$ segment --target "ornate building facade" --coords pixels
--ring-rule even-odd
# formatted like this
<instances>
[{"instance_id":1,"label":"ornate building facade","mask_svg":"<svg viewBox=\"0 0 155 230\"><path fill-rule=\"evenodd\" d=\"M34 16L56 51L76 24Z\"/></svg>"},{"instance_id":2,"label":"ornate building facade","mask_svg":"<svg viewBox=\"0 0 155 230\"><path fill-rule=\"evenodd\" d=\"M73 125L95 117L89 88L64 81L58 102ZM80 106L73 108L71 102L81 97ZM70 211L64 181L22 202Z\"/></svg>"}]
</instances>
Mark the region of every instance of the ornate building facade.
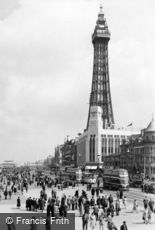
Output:
<instances>
[{"instance_id":1,"label":"ornate building facade","mask_svg":"<svg viewBox=\"0 0 155 230\"><path fill-rule=\"evenodd\" d=\"M58 145L55 149L55 163L61 167L62 166L70 166L74 167L77 166L77 150L76 139L67 140L69 139L67 139L62 145Z\"/></svg>"},{"instance_id":2,"label":"ornate building facade","mask_svg":"<svg viewBox=\"0 0 155 230\"><path fill-rule=\"evenodd\" d=\"M119 158L119 166L127 169L130 175L135 175L133 174L140 173L145 175L143 176L150 178L154 177L155 179L155 124L154 119L152 119L147 128L142 130L140 135L135 136L131 136L130 140L126 143L125 144L125 141L121 147L121 153L118 158ZM109 163L112 162L110 159Z\"/></svg>"}]
</instances>

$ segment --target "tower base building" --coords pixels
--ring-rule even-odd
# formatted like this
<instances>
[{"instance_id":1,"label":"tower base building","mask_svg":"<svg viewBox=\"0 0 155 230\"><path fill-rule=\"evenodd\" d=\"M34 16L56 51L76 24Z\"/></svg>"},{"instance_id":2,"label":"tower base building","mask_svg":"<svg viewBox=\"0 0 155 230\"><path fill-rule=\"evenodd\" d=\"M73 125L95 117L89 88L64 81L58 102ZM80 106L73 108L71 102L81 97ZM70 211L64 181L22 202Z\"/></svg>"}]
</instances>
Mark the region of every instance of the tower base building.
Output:
<instances>
[{"instance_id":1,"label":"tower base building","mask_svg":"<svg viewBox=\"0 0 155 230\"><path fill-rule=\"evenodd\" d=\"M120 154L120 147L122 144L124 140L128 140L132 135L136 135L140 133L136 131L127 130L123 129L114 129L116 128L110 129L111 128L105 129L103 127L103 123L102 116L101 107L97 106L92 106L90 112L90 118L88 127L83 134L80 135L77 144L77 165L79 166L83 166L87 163L101 163L101 162L106 165L106 160L109 156L113 156L114 157L118 154Z\"/></svg>"}]
</instances>

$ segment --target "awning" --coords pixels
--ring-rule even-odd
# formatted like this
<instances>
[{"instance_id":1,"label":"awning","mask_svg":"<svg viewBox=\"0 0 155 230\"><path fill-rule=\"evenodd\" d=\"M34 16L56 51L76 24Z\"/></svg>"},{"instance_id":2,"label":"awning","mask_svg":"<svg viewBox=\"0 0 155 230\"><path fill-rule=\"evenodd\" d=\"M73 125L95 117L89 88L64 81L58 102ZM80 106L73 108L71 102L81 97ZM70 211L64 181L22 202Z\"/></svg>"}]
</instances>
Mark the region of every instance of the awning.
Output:
<instances>
[{"instance_id":1,"label":"awning","mask_svg":"<svg viewBox=\"0 0 155 230\"><path fill-rule=\"evenodd\" d=\"M95 169L93 170L97 169L97 166L87 166L84 168L88 170L93 169L91 170Z\"/></svg>"},{"instance_id":2,"label":"awning","mask_svg":"<svg viewBox=\"0 0 155 230\"><path fill-rule=\"evenodd\" d=\"M86 165L85 168L87 170L97 170L98 166L92 165ZM103 166L98 167L101 169L102 167Z\"/></svg>"}]
</instances>

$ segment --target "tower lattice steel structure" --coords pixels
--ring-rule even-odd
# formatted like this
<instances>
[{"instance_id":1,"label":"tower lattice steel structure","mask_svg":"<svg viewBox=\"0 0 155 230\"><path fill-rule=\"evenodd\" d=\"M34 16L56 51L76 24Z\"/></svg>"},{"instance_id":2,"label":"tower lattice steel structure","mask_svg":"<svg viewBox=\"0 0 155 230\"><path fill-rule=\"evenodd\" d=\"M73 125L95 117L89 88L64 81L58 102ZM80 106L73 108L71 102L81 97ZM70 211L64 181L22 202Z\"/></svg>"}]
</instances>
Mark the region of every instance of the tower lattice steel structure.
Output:
<instances>
[{"instance_id":1,"label":"tower lattice steel structure","mask_svg":"<svg viewBox=\"0 0 155 230\"><path fill-rule=\"evenodd\" d=\"M92 36L92 41L94 48L94 55L93 74L91 92L90 97L89 112L88 116L87 129L89 125L90 114L90 110L91 106L100 106L102 109L103 129L109 128L113 128L114 126L114 118L113 113L111 96L110 89L109 74L108 53L108 43L110 39L110 34L103 11L102 7L101 5L100 10L100 11L98 15L98 20L97 20L94 32Z\"/></svg>"}]
</instances>

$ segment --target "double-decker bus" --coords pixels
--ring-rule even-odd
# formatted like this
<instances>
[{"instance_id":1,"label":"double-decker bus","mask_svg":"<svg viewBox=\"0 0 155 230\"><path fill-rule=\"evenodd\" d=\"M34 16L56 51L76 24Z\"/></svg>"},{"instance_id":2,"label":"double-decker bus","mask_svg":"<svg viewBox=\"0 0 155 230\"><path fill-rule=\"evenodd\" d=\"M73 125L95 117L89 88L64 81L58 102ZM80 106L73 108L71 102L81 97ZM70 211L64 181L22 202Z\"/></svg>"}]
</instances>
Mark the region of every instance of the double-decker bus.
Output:
<instances>
[{"instance_id":1,"label":"double-decker bus","mask_svg":"<svg viewBox=\"0 0 155 230\"><path fill-rule=\"evenodd\" d=\"M129 178L128 171L125 169L117 169L105 168L103 172L102 176L101 175L98 179L102 180L101 179L101 176L102 178L103 182L102 185L103 183L103 188L114 190L122 189L123 190L129 190Z\"/></svg>"}]
</instances>

